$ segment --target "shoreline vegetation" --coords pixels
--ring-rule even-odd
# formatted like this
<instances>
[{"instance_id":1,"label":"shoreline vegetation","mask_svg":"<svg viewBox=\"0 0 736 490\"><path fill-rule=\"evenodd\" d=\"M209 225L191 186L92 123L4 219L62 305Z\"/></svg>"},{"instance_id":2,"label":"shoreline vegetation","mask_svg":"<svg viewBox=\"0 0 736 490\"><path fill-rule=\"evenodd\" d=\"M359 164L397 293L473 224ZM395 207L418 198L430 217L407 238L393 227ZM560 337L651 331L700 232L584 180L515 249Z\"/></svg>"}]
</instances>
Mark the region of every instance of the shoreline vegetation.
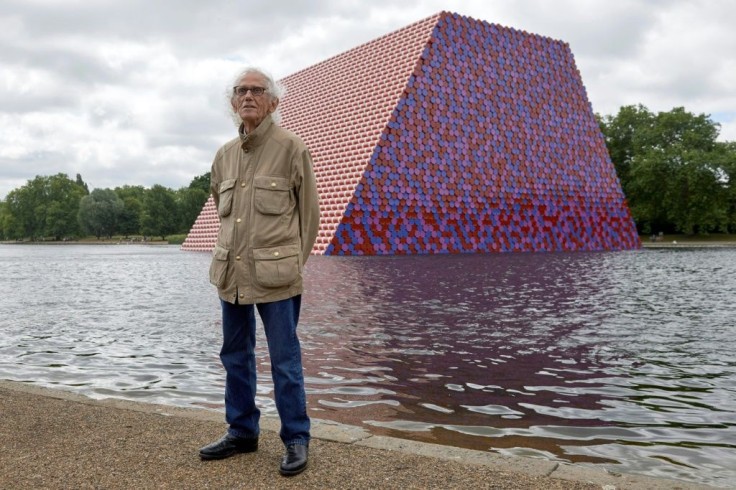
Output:
<instances>
[{"instance_id":1,"label":"shoreline vegetation","mask_svg":"<svg viewBox=\"0 0 736 490\"><path fill-rule=\"evenodd\" d=\"M725 234L692 235L674 234L663 234L654 236L640 236L642 248L686 248L691 247L696 248L717 248L736 247L736 234Z\"/></svg>"},{"instance_id":2,"label":"shoreline vegetation","mask_svg":"<svg viewBox=\"0 0 736 490\"><path fill-rule=\"evenodd\" d=\"M115 236L108 238L97 238L93 236L74 239L68 239L59 240L51 239L31 240L27 239L17 240L8 240L0 241L0 244L7 245L11 244L24 245L178 245L182 244L187 235L169 235L165 240L158 237L154 238L150 237L134 236L122 237L124 236Z\"/></svg>"},{"instance_id":3,"label":"shoreline vegetation","mask_svg":"<svg viewBox=\"0 0 736 490\"><path fill-rule=\"evenodd\" d=\"M686 248L690 247L705 248L717 248L736 247L736 234L684 235L667 234L654 237L648 236L640 236L642 248ZM185 239L187 235L171 235L165 240L158 238L148 238L139 236L106 238L98 239L94 236L77 239L55 240L51 239L43 240L12 240L0 241L2 245L16 244L21 245L181 245Z\"/></svg>"}]
</instances>

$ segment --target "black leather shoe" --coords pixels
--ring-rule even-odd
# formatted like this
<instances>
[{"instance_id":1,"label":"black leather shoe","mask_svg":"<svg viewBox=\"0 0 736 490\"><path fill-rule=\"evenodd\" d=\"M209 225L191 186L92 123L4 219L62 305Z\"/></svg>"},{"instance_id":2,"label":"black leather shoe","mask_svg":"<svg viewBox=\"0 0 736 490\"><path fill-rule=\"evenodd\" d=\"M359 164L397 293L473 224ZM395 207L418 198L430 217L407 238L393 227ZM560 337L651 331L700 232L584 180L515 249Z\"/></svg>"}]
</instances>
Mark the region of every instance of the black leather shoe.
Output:
<instances>
[{"instance_id":1,"label":"black leather shoe","mask_svg":"<svg viewBox=\"0 0 736 490\"><path fill-rule=\"evenodd\" d=\"M293 476L299 474L307 467L308 457L308 446L297 444L291 444L287 446L286 451L282 459L280 467L280 474L286 476Z\"/></svg>"},{"instance_id":2,"label":"black leather shoe","mask_svg":"<svg viewBox=\"0 0 736 490\"><path fill-rule=\"evenodd\" d=\"M199 454L201 458L206 460L223 459L234 455L237 453L248 453L257 451L258 447L258 438L238 438L227 433L219 440L200 449Z\"/></svg>"}]
</instances>

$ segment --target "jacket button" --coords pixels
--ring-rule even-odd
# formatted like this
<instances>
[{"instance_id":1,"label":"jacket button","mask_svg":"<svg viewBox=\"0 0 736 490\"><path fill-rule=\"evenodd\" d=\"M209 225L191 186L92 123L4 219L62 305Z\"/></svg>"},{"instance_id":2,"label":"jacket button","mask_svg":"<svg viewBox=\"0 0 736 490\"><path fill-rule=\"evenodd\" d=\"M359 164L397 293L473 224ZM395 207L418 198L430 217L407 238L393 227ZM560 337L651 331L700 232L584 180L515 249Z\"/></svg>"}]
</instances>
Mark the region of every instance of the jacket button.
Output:
<instances>
[{"instance_id":1,"label":"jacket button","mask_svg":"<svg viewBox=\"0 0 736 490\"><path fill-rule=\"evenodd\" d=\"M241 256L236 256L236 261L240 261L241 260Z\"/></svg>"},{"instance_id":2,"label":"jacket button","mask_svg":"<svg viewBox=\"0 0 736 490\"><path fill-rule=\"evenodd\" d=\"M243 297L244 299L244 293L240 293L239 297L242 299Z\"/></svg>"},{"instance_id":3,"label":"jacket button","mask_svg":"<svg viewBox=\"0 0 736 490\"><path fill-rule=\"evenodd\" d=\"M273 255L275 256L279 256L279 252L274 252Z\"/></svg>"},{"instance_id":4,"label":"jacket button","mask_svg":"<svg viewBox=\"0 0 736 490\"><path fill-rule=\"evenodd\" d=\"M245 187L246 185L246 183L245 182L241 182L241 187Z\"/></svg>"},{"instance_id":5,"label":"jacket button","mask_svg":"<svg viewBox=\"0 0 736 490\"><path fill-rule=\"evenodd\" d=\"M247 149L246 147L244 150L245 153L248 153L249 151L248 147Z\"/></svg>"},{"instance_id":6,"label":"jacket button","mask_svg":"<svg viewBox=\"0 0 736 490\"><path fill-rule=\"evenodd\" d=\"M271 187L276 187L277 184L274 182L272 182L271 185Z\"/></svg>"},{"instance_id":7,"label":"jacket button","mask_svg":"<svg viewBox=\"0 0 736 490\"><path fill-rule=\"evenodd\" d=\"M238 223L240 223L242 221L241 218L237 218L236 221Z\"/></svg>"}]
</instances>

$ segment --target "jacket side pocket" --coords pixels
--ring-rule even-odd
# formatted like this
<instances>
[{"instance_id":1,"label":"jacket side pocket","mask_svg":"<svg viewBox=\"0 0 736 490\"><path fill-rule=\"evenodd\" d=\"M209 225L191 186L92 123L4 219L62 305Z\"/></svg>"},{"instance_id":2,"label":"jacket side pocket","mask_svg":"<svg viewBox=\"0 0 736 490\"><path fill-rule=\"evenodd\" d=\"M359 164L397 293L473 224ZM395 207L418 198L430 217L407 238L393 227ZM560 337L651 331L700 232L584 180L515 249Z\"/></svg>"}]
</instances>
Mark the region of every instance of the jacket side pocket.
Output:
<instances>
[{"instance_id":1,"label":"jacket side pocket","mask_svg":"<svg viewBox=\"0 0 736 490\"><path fill-rule=\"evenodd\" d=\"M234 189L237 179L229 179L221 182L219 189L219 202L218 213L220 217L227 217L231 213L233 200Z\"/></svg>"},{"instance_id":2,"label":"jacket side pocket","mask_svg":"<svg viewBox=\"0 0 736 490\"><path fill-rule=\"evenodd\" d=\"M294 283L299 277L300 269L300 250L298 245L285 245L287 246L272 247L257 249L253 249L256 275L256 280L261 286L274 288L277 287L287 286Z\"/></svg>"},{"instance_id":3,"label":"jacket side pocket","mask_svg":"<svg viewBox=\"0 0 736 490\"><path fill-rule=\"evenodd\" d=\"M210 283L220 288L225 284L227 273L229 250L216 245L213 253L213 257L209 272Z\"/></svg>"}]
</instances>

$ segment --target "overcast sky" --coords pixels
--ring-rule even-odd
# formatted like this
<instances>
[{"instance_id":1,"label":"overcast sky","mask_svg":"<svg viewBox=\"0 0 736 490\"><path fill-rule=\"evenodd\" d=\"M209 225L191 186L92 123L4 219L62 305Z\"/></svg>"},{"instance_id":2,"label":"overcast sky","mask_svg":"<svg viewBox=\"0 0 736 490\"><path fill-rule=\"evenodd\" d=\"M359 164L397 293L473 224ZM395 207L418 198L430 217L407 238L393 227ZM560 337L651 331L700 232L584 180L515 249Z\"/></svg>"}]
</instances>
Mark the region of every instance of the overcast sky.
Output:
<instances>
[{"instance_id":1,"label":"overcast sky","mask_svg":"<svg viewBox=\"0 0 736 490\"><path fill-rule=\"evenodd\" d=\"M614 115L622 105L642 103L652 111L667 111L679 105L696 114L705 113L721 124L721 141L736 141L736 2L729 0L481 0L477 1L427 0L254 1L247 0L1 0L0 9L0 199L38 175L67 174L73 179L78 172L91 188L161 184L175 189L188 185L192 178L208 171L216 148L236 134L222 93L242 66L256 64L280 78L443 10L569 42L595 112Z\"/></svg>"}]
</instances>

